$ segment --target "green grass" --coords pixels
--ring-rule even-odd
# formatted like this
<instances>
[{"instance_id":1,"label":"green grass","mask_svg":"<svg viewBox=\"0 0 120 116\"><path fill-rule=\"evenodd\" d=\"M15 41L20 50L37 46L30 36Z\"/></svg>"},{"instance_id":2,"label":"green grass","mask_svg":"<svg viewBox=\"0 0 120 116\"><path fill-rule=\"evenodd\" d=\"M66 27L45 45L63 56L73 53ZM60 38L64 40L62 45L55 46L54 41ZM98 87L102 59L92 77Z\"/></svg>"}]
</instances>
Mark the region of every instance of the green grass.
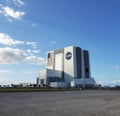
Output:
<instances>
[{"instance_id":1,"label":"green grass","mask_svg":"<svg viewBox=\"0 0 120 116\"><path fill-rule=\"evenodd\" d=\"M72 88L68 89L64 88L65 89L51 88L0 88L0 92L41 92L54 91L67 91L80 90L78 89Z\"/></svg>"}]
</instances>

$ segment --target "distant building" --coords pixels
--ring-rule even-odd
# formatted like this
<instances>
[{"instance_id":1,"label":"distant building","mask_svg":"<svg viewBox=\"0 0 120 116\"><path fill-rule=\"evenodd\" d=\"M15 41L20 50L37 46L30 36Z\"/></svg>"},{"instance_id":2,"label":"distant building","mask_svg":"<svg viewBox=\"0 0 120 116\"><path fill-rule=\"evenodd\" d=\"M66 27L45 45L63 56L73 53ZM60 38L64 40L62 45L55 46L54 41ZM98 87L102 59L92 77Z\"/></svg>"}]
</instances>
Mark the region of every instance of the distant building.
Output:
<instances>
[{"instance_id":1,"label":"distant building","mask_svg":"<svg viewBox=\"0 0 120 116\"><path fill-rule=\"evenodd\" d=\"M34 85L37 85L32 82L30 83L23 83L15 84L11 84L10 88L11 87L19 88L28 87L34 87Z\"/></svg>"},{"instance_id":2,"label":"distant building","mask_svg":"<svg viewBox=\"0 0 120 116\"><path fill-rule=\"evenodd\" d=\"M47 52L46 55L46 69L40 71L39 81L36 82L39 82L41 84L45 84L50 87L52 85L56 86L55 85L60 87L60 84L63 88L63 86L67 87L71 86L75 87L79 86L80 87L84 85L85 86L93 86L95 84L95 80L92 78L91 77L90 63L89 56L89 52L86 50L82 50L80 47L70 46L58 50L52 51Z\"/></svg>"}]
</instances>

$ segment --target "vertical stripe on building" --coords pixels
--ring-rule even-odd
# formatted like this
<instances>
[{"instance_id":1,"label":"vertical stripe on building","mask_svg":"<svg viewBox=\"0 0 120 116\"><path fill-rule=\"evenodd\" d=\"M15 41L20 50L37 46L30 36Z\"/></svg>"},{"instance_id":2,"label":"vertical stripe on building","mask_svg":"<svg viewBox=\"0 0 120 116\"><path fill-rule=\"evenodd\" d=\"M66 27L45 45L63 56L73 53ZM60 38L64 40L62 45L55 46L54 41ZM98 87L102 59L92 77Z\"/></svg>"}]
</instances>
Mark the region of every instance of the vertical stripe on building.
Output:
<instances>
[{"instance_id":1,"label":"vertical stripe on building","mask_svg":"<svg viewBox=\"0 0 120 116\"><path fill-rule=\"evenodd\" d=\"M52 66L52 61L53 63L52 59L53 61L53 54L52 53L48 53L47 56L47 66Z\"/></svg>"}]
</instances>

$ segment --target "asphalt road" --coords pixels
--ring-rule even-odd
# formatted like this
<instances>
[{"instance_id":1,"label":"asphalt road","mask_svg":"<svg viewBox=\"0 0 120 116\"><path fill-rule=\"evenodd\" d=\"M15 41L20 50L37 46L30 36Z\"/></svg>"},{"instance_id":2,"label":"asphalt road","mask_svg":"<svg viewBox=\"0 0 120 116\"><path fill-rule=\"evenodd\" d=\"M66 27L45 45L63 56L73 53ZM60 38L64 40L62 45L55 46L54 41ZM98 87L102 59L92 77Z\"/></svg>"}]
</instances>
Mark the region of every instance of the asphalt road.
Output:
<instances>
[{"instance_id":1,"label":"asphalt road","mask_svg":"<svg viewBox=\"0 0 120 116\"><path fill-rule=\"evenodd\" d=\"M0 93L0 116L120 116L120 91L110 91L104 90L106 91L100 90L89 90L86 91L71 91L51 92L26 92L4 93Z\"/></svg>"}]
</instances>

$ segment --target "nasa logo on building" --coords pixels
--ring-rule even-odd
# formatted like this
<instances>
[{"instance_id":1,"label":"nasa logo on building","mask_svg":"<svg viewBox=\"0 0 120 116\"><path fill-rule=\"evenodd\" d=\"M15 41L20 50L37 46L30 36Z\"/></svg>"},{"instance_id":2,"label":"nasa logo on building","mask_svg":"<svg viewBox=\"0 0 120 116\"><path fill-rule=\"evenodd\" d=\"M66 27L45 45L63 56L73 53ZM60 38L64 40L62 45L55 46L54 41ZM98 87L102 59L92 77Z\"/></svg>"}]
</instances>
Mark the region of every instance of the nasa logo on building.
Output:
<instances>
[{"instance_id":1,"label":"nasa logo on building","mask_svg":"<svg viewBox=\"0 0 120 116\"><path fill-rule=\"evenodd\" d=\"M72 53L71 52L67 52L65 56L67 60L70 60L72 56Z\"/></svg>"}]
</instances>

